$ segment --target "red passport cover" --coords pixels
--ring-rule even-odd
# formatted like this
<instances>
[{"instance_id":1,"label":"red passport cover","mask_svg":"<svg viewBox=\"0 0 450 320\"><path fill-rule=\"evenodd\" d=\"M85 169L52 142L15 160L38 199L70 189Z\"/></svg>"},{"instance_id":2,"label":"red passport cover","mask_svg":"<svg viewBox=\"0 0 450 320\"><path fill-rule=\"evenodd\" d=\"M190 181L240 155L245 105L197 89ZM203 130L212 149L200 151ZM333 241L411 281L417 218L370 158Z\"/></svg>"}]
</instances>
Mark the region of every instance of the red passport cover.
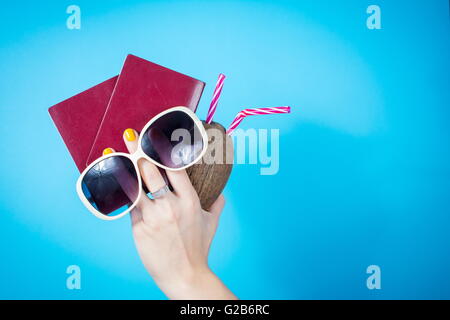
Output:
<instances>
[{"instance_id":1,"label":"red passport cover","mask_svg":"<svg viewBox=\"0 0 450 320\"><path fill-rule=\"evenodd\" d=\"M134 56L129 55L126 60L120 76L120 85L119 85L118 75L49 108L49 112L73 159L79 171L83 171L89 163L101 156L104 148L111 147L118 151L126 151L122 138L123 129L134 128L139 131L149 119L164 109L178 105L188 106L195 111L201 96L205 84L200 81Z\"/></svg>"},{"instance_id":2,"label":"red passport cover","mask_svg":"<svg viewBox=\"0 0 450 320\"><path fill-rule=\"evenodd\" d=\"M185 75L132 55L128 55L116 84L101 124L87 160L86 165L92 162L102 155L102 151L108 147L120 152L128 152L121 136L126 128L133 128L139 132L150 119L159 113L171 107L178 106L186 106L195 112L203 91L205 83Z\"/></svg>"},{"instance_id":3,"label":"red passport cover","mask_svg":"<svg viewBox=\"0 0 450 320\"><path fill-rule=\"evenodd\" d=\"M57 104L49 108L49 112L75 163L80 172L84 170L86 166L86 162L104 115L111 95L118 77L116 76L87 90Z\"/></svg>"}]
</instances>

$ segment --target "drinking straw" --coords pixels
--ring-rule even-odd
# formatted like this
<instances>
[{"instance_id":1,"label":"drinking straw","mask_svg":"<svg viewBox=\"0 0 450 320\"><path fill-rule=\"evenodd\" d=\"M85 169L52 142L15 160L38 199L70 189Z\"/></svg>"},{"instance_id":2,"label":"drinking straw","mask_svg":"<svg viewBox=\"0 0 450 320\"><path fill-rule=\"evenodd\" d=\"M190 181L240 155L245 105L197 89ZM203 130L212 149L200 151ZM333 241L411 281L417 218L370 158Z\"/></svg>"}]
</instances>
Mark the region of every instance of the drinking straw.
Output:
<instances>
[{"instance_id":1,"label":"drinking straw","mask_svg":"<svg viewBox=\"0 0 450 320\"><path fill-rule=\"evenodd\" d=\"M222 90L225 78L225 75L221 74L219 74L218 80L215 87L212 100L210 104L210 105L207 116L206 121L209 125L211 123L215 113L217 106Z\"/></svg>"},{"instance_id":2,"label":"drinking straw","mask_svg":"<svg viewBox=\"0 0 450 320\"><path fill-rule=\"evenodd\" d=\"M288 106L282 106L282 107L260 108L245 109L241 111L238 113L229 127L226 132L229 135L233 132L242 121L245 117L252 115L276 114L283 113L290 113L290 107Z\"/></svg>"}]
</instances>

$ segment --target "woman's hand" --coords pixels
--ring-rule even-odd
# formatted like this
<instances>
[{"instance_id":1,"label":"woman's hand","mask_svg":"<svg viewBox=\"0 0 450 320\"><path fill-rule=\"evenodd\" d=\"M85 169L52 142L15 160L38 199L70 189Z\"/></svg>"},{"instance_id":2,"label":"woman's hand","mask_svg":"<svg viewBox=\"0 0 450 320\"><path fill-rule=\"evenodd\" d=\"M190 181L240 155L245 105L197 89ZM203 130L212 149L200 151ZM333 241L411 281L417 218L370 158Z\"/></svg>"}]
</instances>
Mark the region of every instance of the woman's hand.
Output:
<instances>
[{"instance_id":1,"label":"woman's hand","mask_svg":"<svg viewBox=\"0 0 450 320\"><path fill-rule=\"evenodd\" d=\"M209 249L217 228L220 215L225 203L222 195L217 199L208 212L202 209L198 196L191 183L185 170L179 171L167 171L167 176L174 190L167 193L159 198L152 200L145 196L141 197L140 201L131 213L132 229L137 249L144 265L162 291L171 299L237 299L233 294L208 267L208 259ZM150 162L144 159L140 159L138 165L144 182L150 192L155 192L163 188L166 184L158 168ZM137 149L138 133L131 129L127 129L124 133L124 140L129 152L133 153Z\"/></svg>"}]
</instances>

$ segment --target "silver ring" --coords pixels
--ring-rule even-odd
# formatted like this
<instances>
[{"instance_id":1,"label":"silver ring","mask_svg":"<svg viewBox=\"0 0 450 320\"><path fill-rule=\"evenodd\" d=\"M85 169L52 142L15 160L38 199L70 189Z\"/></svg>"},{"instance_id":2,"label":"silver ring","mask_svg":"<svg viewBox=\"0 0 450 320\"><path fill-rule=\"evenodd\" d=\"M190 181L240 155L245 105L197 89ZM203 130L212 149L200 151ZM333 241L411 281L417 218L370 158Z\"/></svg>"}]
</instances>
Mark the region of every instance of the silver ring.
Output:
<instances>
[{"instance_id":1,"label":"silver ring","mask_svg":"<svg viewBox=\"0 0 450 320\"><path fill-rule=\"evenodd\" d=\"M167 184L165 186L154 192L151 192L152 197L155 199L163 197L166 193L167 194L170 190Z\"/></svg>"}]
</instances>

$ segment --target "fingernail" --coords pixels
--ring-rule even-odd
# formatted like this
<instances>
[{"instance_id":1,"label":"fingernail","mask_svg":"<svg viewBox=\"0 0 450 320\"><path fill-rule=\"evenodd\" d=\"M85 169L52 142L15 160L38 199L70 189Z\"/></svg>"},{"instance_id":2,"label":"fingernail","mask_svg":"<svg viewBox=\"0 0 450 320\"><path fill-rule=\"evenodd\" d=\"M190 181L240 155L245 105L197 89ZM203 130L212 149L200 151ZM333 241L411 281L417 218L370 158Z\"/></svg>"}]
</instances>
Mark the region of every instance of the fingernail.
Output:
<instances>
[{"instance_id":1,"label":"fingernail","mask_svg":"<svg viewBox=\"0 0 450 320\"><path fill-rule=\"evenodd\" d=\"M114 152L114 150L110 148L107 148L103 150L103 155L105 155L110 154Z\"/></svg>"},{"instance_id":2,"label":"fingernail","mask_svg":"<svg viewBox=\"0 0 450 320\"><path fill-rule=\"evenodd\" d=\"M124 131L124 135L127 141L134 141L136 138L136 134L135 136L134 130L129 128Z\"/></svg>"}]
</instances>

